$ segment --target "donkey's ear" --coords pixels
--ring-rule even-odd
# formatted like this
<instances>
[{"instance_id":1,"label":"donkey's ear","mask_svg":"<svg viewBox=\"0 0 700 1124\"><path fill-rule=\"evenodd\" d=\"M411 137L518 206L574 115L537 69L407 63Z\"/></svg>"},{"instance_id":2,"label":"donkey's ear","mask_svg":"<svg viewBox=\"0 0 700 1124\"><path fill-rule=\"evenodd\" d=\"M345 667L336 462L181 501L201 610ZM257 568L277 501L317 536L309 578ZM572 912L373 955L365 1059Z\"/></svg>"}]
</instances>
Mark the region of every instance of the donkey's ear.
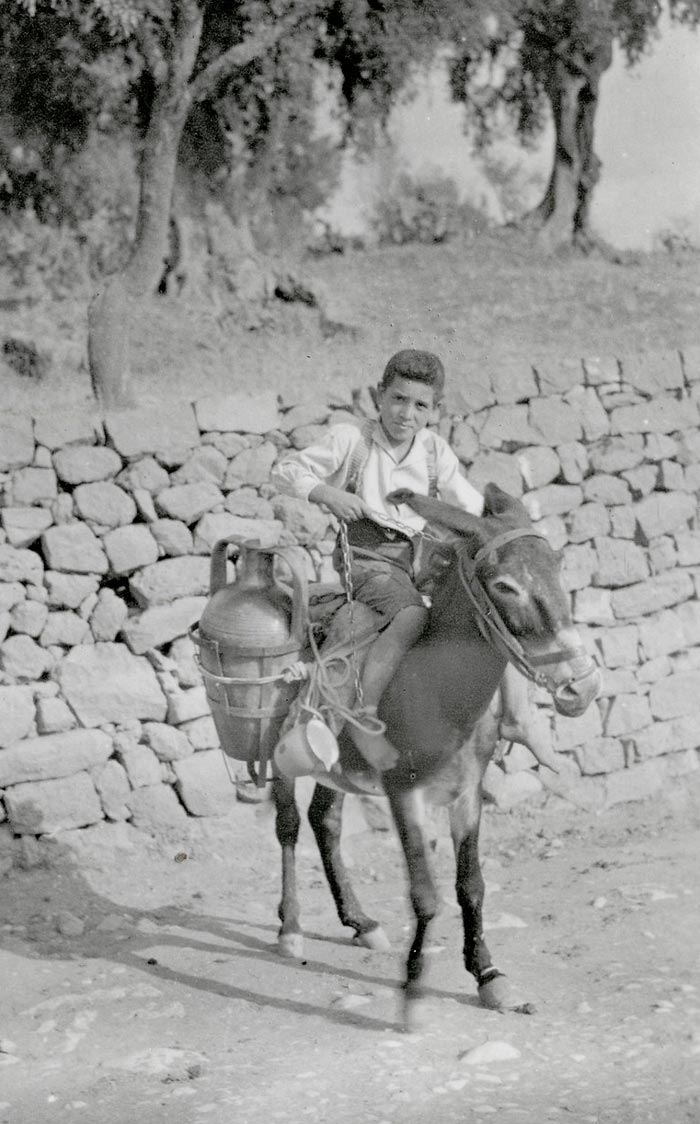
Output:
<instances>
[{"instance_id":1,"label":"donkey's ear","mask_svg":"<svg viewBox=\"0 0 700 1124\"><path fill-rule=\"evenodd\" d=\"M462 509L443 502L434 498L414 493L407 489L400 489L391 493L387 497L388 501L394 504L400 504L405 503L426 520L431 525L435 524L456 532L461 535L477 532L480 525L479 517L466 512Z\"/></svg>"},{"instance_id":2,"label":"donkey's ear","mask_svg":"<svg viewBox=\"0 0 700 1124\"><path fill-rule=\"evenodd\" d=\"M528 518L526 510L520 501L502 489L497 484L490 482L484 488L484 514L499 516L507 514L527 519Z\"/></svg>"}]
</instances>

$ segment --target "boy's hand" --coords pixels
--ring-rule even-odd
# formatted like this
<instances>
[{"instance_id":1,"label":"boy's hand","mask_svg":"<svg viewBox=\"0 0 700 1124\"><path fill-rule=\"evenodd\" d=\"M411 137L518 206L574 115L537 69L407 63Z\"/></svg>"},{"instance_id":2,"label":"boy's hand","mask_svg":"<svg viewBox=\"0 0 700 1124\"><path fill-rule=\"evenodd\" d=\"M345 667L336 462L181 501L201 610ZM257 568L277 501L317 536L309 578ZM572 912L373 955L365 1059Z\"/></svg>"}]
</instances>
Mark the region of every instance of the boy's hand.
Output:
<instances>
[{"instance_id":1,"label":"boy's hand","mask_svg":"<svg viewBox=\"0 0 700 1124\"><path fill-rule=\"evenodd\" d=\"M322 504L330 510L338 519L351 522L366 517L371 517L370 510L362 499L353 493L329 485L319 484L312 489L308 497L313 502Z\"/></svg>"}]
</instances>

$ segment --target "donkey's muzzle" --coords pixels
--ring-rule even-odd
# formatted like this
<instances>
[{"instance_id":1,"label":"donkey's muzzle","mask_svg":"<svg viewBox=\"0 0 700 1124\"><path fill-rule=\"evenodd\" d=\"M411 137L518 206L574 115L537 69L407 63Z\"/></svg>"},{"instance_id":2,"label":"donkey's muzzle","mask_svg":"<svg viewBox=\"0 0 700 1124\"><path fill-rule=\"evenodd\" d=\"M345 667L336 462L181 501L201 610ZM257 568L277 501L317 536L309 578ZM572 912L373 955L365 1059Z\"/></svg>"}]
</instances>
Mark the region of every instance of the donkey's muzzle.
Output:
<instances>
[{"instance_id":1,"label":"donkey's muzzle","mask_svg":"<svg viewBox=\"0 0 700 1124\"><path fill-rule=\"evenodd\" d=\"M602 688L602 675L597 665L590 659L586 670L556 687L553 693L554 708L561 714L568 717L576 717L584 713L587 708L599 694Z\"/></svg>"}]
</instances>

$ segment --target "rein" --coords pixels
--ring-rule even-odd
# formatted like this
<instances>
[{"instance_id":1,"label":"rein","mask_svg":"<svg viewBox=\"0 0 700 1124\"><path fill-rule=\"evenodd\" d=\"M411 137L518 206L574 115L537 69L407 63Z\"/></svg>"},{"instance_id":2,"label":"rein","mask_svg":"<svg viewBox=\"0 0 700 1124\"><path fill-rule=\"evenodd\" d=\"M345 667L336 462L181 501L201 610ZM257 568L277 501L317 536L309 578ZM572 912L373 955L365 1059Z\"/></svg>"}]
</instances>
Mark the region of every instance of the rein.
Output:
<instances>
[{"instance_id":1,"label":"rein","mask_svg":"<svg viewBox=\"0 0 700 1124\"><path fill-rule=\"evenodd\" d=\"M531 528L517 528L497 535L480 548L472 559L461 553L458 559L458 572L461 583L475 612L478 625L484 639L529 680L540 686L548 687L548 678L536 668L564 661L585 660L586 670L581 676L572 676L568 682L572 683L590 674L590 659L582 645L557 649L541 656L528 656L519 641L513 636L478 576L478 567L485 558L514 540L527 537L547 540L543 534Z\"/></svg>"}]
</instances>

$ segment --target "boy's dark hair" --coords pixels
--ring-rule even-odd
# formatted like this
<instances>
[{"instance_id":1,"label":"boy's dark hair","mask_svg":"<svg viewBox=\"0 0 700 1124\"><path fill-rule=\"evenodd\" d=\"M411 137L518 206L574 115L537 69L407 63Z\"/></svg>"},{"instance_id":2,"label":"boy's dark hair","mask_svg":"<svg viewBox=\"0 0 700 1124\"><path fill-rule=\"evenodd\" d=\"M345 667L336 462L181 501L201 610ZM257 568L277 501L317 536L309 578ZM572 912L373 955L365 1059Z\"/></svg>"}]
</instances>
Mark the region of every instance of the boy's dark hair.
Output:
<instances>
[{"instance_id":1,"label":"boy's dark hair","mask_svg":"<svg viewBox=\"0 0 700 1124\"><path fill-rule=\"evenodd\" d=\"M436 400L439 400L444 389L445 379L445 372L442 362L435 354L425 351L413 349L404 349L394 354L389 360L384 370L380 384L381 389L386 389L397 378L404 378L424 383L433 389Z\"/></svg>"}]
</instances>

